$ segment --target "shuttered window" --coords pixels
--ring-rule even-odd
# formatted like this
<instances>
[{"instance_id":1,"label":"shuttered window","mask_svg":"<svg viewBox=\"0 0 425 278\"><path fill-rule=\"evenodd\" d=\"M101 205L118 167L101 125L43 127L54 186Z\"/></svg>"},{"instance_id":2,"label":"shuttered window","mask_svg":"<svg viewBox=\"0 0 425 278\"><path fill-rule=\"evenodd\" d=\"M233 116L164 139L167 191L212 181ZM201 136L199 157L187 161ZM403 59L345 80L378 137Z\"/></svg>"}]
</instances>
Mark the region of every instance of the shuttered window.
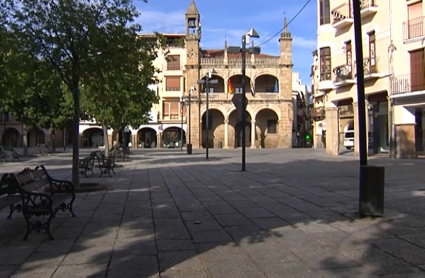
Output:
<instances>
[{"instance_id":1,"label":"shuttered window","mask_svg":"<svg viewBox=\"0 0 425 278\"><path fill-rule=\"evenodd\" d=\"M167 70L180 70L180 55L169 55L167 60Z\"/></svg>"},{"instance_id":2,"label":"shuttered window","mask_svg":"<svg viewBox=\"0 0 425 278\"><path fill-rule=\"evenodd\" d=\"M170 102L170 119L178 119L180 114L179 106L179 102L175 101L177 102Z\"/></svg>"},{"instance_id":3,"label":"shuttered window","mask_svg":"<svg viewBox=\"0 0 425 278\"><path fill-rule=\"evenodd\" d=\"M408 6L408 38L410 39L422 36L424 34L423 25L423 14L422 1Z\"/></svg>"},{"instance_id":4,"label":"shuttered window","mask_svg":"<svg viewBox=\"0 0 425 278\"><path fill-rule=\"evenodd\" d=\"M178 76L168 76L170 77L166 77L166 91L180 91L180 77Z\"/></svg>"},{"instance_id":5,"label":"shuttered window","mask_svg":"<svg viewBox=\"0 0 425 278\"><path fill-rule=\"evenodd\" d=\"M319 4L320 8L320 25L327 24L331 23L330 22L330 1L328 0L320 0Z\"/></svg>"},{"instance_id":6,"label":"shuttered window","mask_svg":"<svg viewBox=\"0 0 425 278\"><path fill-rule=\"evenodd\" d=\"M163 102L163 120L165 117L169 117L170 113L170 106L169 102Z\"/></svg>"},{"instance_id":7,"label":"shuttered window","mask_svg":"<svg viewBox=\"0 0 425 278\"><path fill-rule=\"evenodd\" d=\"M424 49L421 49L410 52L410 78L411 86L410 90L413 91L420 91L425 90L425 86L424 67L425 66L424 59Z\"/></svg>"},{"instance_id":8,"label":"shuttered window","mask_svg":"<svg viewBox=\"0 0 425 278\"><path fill-rule=\"evenodd\" d=\"M331 51L330 47L325 47L320 49L320 79L321 81L326 80L331 80Z\"/></svg>"}]
</instances>

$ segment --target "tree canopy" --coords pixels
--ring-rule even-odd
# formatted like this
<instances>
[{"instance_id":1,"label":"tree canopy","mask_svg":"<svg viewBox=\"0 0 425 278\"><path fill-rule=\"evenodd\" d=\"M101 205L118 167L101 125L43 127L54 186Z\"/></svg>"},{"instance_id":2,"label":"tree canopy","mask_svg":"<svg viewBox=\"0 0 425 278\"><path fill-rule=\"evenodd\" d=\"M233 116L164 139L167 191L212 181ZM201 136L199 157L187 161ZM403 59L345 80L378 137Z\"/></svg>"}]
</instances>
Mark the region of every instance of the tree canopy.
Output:
<instances>
[{"instance_id":1,"label":"tree canopy","mask_svg":"<svg viewBox=\"0 0 425 278\"><path fill-rule=\"evenodd\" d=\"M107 69L116 69L117 65L125 66L115 59L125 57L126 47L133 49L139 42L135 39L141 27L133 22L139 14L132 0L76 0L72 1L58 0L43 1L35 0L5 0L0 6L0 23L11 36L18 53L30 58L29 61L41 63L40 68L34 80L36 87L46 73L57 74L72 96L73 104L73 159L72 180L78 187L79 181L78 162L79 154L80 87L82 83L89 87L93 87L92 78L99 65L104 66L103 71L107 73ZM132 82L128 91L134 93ZM131 64L131 59L125 59L127 65ZM151 76L146 76L146 83L151 80ZM106 54L109 61L102 61ZM104 99L112 95L103 95ZM136 59L133 63L140 63ZM55 78L46 78L50 80L55 80ZM110 82L106 84L114 85ZM145 98L148 103L149 98Z\"/></svg>"}]
</instances>

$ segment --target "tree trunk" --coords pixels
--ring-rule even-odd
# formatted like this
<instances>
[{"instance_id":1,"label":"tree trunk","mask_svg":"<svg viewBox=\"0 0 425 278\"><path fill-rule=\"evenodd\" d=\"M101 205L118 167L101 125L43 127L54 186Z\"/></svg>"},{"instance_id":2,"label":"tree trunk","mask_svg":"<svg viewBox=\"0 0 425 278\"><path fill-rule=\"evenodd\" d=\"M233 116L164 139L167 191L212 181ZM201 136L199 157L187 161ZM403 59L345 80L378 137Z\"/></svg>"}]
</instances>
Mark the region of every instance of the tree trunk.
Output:
<instances>
[{"instance_id":1,"label":"tree trunk","mask_svg":"<svg viewBox=\"0 0 425 278\"><path fill-rule=\"evenodd\" d=\"M115 134L115 138L116 136L115 140L116 144L114 145L118 146L119 145L119 141L120 133L121 132L120 129L117 128Z\"/></svg>"},{"instance_id":2,"label":"tree trunk","mask_svg":"<svg viewBox=\"0 0 425 278\"><path fill-rule=\"evenodd\" d=\"M102 123L102 127L104 140L105 154L105 156L109 157L109 145L108 134L107 129L108 129L106 124L104 123Z\"/></svg>"},{"instance_id":3,"label":"tree trunk","mask_svg":"<svg viewBox=\"0 0 425 278\"><path fill-rule=\"evenodd\" d=\"M23 151L23 156L28 156L28 143L27 130L27 126L25 125L24 124L23 129L22 141Z\"/></svg>"},{"instance_id":4,"label":"tree trunk","mask_svg":"<svg viewBox=\"0 0 425 278\"><path fill-rule=\"evenodd\" d=\"M75 86L73 91L74 109L74 113L73 126L74 132L72 136L73 155L72 156L72 183L73 181L75 187L79 188L79 126L80 116L79 118L80 110L80 103L79 90L78 86L79 85Z\"/></svg>"},{"instance_id":5,"label":"tree trunk","mask_svg":"<svg viewBox=\"0 0 425 278\"><path fill-rule=\"evenodd\" d=\"M51 139L50 137L51 142L52 154L56 152L55 149L56 145L55 147L56 144L55 139L56 138L55 135L55 130L52 130L51 133Z\"/></svg>"},{"instance_id":6,"label":"tree trunk","mask_svg":"<svg viewBox=\"0 0 425 278\"><path fill-rule=\"evenodd\" d=\"M63 150L65 153L66 149L66 138L67 128L64 128L63 133Z\"/></svg>"}]
</instances>

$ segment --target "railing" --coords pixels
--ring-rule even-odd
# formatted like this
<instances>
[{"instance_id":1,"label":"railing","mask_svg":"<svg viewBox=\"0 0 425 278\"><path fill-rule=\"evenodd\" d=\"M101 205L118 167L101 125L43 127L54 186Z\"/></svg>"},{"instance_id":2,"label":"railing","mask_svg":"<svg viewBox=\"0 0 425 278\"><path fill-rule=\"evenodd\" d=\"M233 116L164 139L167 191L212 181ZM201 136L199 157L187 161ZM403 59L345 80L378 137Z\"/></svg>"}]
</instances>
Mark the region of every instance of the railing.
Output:
<instances>
[{"instance_id":1,"label":"railing","mask_svg":"<svg viewBox=\"0 0 425 278\"><path fill-rule=\"evenodd\" d=\"M333 17L333 24L334 24L340 21L348 18L352 18L352 12L351 1L347 2L349 3L345 3L337 7L331 11L331 13Z\"/></svg>"},{"instance_id":2,"label":"railing","mask_svg":"<svg viewBox=\"0 0 425 278\"><path fill-rule=\"evenodd\" d=\"M310 113L311 118L321 118L325 116L325 112L324 107L315 107L317 108L313 108Z\"/></svg>"},{"instance_id":3,"label":"railing","mask_svg":"<svg viewBox=\"0 0 425 278\"><path fill-rule=\"evenodd\" d=\"M265 99L270 100L275 99L279 99L279 93L277 92L263 93L265 92L256 92L254 96L252 96L251 92L247 90L246 95L247 99L258 100ZM216 92L214 93L209 93L209 100L223 100L230 99L232 98L234 94L227 94L223 92ZM201 99L204 100L206 99L206 95L207 94L203 93L201 95Z\"/></svg>"},{"instance_id":4,"label":"railing","mask_svg":"<svg viewBox=\"0 0 425 278\"><path fill-rule=\"evenodd\" d=\"M424 72L417 72L415 73L408 73L410 74L399 75L392 77L391 81L392 89L392 95L402 94L421 91L425 91L425 76Z\"/></svg>"},{"instance_id":5,"label":"railing","mask_svg":"<svg viewBox=\"0 0 425 278\"><path fill-rule=\"evenodd\" d=\"M403 22L403 39L404 41L424 36L424 17L420 17L412 19L411 19L407 21Z\"/></svg>"},{"instance_id":6,"label":"railing","mask_svg":"<svg viewBox=\"0 0 425 278\"><path fill-rule=\"evenodd\" d=\"M362 0L360 1L361 9L363 9L371 7L377 7L376 0Z\"/></svg>"},{"instance_id":7,"label":"railing","mask_svg":"<svg viewBox=\"0 0 425 278\"><path fill-rule=\"evenodd\" d=\"M365 75L370 75L368 74L378 73L377 64L377 58L375 57L373 58L367 57L363 59L364 76Z\"/></svg>"},{"instance_id":8,"label":"railing","mask_svg":"<svg viewBox=\"0 0 425 278\"><path fill-rule=\"evenodd\" d=\"M339 107L339 115L342 116L349 116L355 113L354 112L353 105L351 104L347 104L349 105L343 105Z\"/></svg>"},{"instance_id":9,"label":"railing","mask_svg":"<svg viewBox=\"0 0 425 278\"><path fill-rule=\"evenodd\" d=\"M334 67L333 73L334 71L334 82L342 82L347 80L352 79L352 67L348 65L342 65L335 68Z\"/></svg>"},{"instance_id":10,"label":"railing","mask_svg":"<svg viewBox=\"0 0 425 278\"><path fill-rule=\"evenodd\" d=\"M279 64L280 58L278 57L258 58L255 58L255 62L253 63L252 63L249 55L247 55L246 64L248 66L275 66ZM201 58L201 65L212 65L221 66L225 65L223 56L220 58ZM230 67L236 67L234 66L240 67L241 63L242 63L241 58L238 58L234 59L228 59L227 65Z\"/></svg>"}]
</instances>

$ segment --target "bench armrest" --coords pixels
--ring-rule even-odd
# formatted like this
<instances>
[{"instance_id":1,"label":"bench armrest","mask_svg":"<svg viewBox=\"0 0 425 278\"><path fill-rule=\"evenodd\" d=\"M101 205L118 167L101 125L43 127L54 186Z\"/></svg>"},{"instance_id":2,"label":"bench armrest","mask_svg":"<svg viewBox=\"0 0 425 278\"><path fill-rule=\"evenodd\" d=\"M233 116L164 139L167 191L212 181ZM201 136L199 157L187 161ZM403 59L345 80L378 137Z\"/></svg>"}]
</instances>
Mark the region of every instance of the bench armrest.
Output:
<instances>
[{"instance_id":1,"label":"bench armrest","mask_svg":"<svg viewBox=\"0 0 425 278\"><path fill-rule=\"evenodd\" d=\"M72 182L71 181L54 179L55 178L51 178L51 187L50 189L52 193L61 193L74 192L74 186Z\"/></svg>"},{"instance_id":2,"label":"bench armrest","mask_svg":"<svg viewBox=\"0 0 425 278\"><path fill-rule=\"evenodd\" d=\"M23 190L22 192L21 190L21 195L23 203L23 210L29 213L40 214L40 215L44 213L51 213L52 211L53 201L52 197L48 194L39 192L30 192Z\"/></svg>"}]
</instances>

